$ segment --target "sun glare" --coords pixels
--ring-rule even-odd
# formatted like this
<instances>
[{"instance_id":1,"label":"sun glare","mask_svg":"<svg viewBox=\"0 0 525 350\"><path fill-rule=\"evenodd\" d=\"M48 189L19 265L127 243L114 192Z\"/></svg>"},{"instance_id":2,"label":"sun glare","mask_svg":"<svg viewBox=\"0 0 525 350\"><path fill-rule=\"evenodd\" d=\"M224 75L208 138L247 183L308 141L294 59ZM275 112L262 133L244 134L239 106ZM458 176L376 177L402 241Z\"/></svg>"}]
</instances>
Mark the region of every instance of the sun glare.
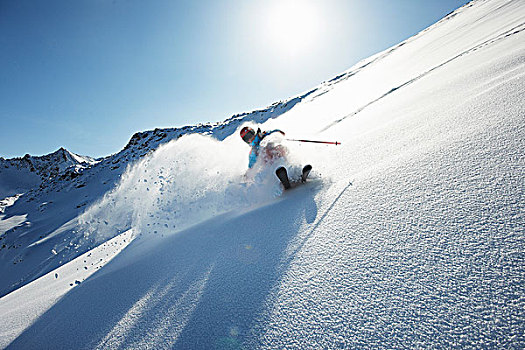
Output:
<instances>
[{"instance_id":1,"label":"sun glare","mask_svg":"<svg viewBox=\"0 0 525 350\"><path fill-rule=\"evenodd\" d=\"M283 54L292 55L301 54L315 43L318 38L320 20L320 16L313 3L313 2L305 0L282 0L277 2L270 9L267 15L265 29L265 35L271 46L278 50Z\"/></svg>"}]
</instances>

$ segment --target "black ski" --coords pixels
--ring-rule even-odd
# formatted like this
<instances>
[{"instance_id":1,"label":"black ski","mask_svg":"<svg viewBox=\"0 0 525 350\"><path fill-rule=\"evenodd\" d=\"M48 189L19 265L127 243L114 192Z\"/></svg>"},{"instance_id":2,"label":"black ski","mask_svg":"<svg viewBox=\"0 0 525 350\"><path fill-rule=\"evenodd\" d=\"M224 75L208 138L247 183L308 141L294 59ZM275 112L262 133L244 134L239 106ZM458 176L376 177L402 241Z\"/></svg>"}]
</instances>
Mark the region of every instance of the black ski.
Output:
<instances>
[{"instance_id":1,"label":"black ski","mask_svg":"<svg viewBox=\"0 0 525 350\"><path fill-rule=\"evenodd\" d=\"M308 164L309 165L304 166L302 171L301 182L305 182L309 174L312 169L312 166Z\"/></svg>"},{"instance_id":2,"label":"black ski","mask_svg":"<svg viewBox=\"0 0 525 350\"><path fill-rule=\"evenodd\" d=\"M287 172L286 168L282 167L279 167L275 172L280 181L285 189L289 189L291 187Z\"/></svg>"},{"instance_id":3,"label":"black ski","mask_svg":"<svg viewBox=\"0 0 525 350\"><path fill-rule=\"evenodd\" d=\"M286 168L282 167L279 167L275 172L277 176L286 190L291 188L292 187L292 183L290 181ZM302 174L300 179L301 184L302 183L306 182L306 180L309 174L312 169L312 165L307 165L303 167ZM292 181L294 186L298 184L299 180Z\"/></svg>"}]
</instances>

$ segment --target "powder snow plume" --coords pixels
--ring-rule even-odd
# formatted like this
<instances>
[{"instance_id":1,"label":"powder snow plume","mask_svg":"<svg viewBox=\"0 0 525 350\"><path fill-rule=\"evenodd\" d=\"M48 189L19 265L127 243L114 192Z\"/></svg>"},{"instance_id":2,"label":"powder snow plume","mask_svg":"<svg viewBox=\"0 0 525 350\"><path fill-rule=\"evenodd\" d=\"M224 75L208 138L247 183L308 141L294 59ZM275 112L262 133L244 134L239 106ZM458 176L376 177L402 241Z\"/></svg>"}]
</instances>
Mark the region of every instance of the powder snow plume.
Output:
<instances>
[{"instance_id":1,"label":"powder snow plume","mask_svg":"<svg viewBox=\"0 0 525 350\"><path fill-rule=\"evenodd\" d=\"M207 136L194 134L186 136L162 146L152 153L128 168L116 189L105 195L102 200L91 207L81 216L80 221L86 239L93 243L99 243L129 229L133 229L135 237L146 235L165 235L177 232L222 213L247 209L274 198L281 188L271 172L263 172L257 175L257 181L244 181L247 163L247 147L239 147L239 141L233 137L221 142Z\"/></svg>"}]
</instances>

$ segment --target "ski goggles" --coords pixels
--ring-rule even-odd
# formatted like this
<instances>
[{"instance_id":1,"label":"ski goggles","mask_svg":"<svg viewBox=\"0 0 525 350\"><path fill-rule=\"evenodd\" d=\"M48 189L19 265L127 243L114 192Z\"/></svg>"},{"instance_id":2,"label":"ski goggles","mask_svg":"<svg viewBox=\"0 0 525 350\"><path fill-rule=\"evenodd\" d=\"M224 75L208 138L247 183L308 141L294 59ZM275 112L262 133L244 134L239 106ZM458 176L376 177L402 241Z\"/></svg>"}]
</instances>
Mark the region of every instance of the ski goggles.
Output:
<instances>
[{"instance_id":1,"label":"ski goggles","mask_svg":"<svg viewBox=\"0 0 525 350\"><path fill-rule=\"evenodd\" d=\"M255 137L255 133L252 131L247 131L242 137L242 138L246 143L250 143L253 139Z\"/></svg>"}]
</instances>

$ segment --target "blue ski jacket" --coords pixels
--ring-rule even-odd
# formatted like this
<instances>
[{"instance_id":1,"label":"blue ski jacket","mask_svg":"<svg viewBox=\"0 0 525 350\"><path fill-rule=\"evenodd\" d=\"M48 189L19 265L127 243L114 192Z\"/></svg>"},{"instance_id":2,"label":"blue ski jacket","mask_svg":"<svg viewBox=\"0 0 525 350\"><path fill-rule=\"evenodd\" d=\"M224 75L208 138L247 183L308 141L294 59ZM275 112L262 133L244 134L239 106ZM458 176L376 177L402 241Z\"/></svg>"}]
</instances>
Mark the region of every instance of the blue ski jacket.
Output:
<instances>
[{"instance_id":1,"label":"blue ski jacket","mask_svg":"<svg viewBox=\"0 0 525 350\"><path fill-rule=\"evenodd\" d=\"M260 144L263 139L267 136L273 133L278 132L283 134L285 133L280 130L276 129L275 130L267 131L260 133L262 132L257 132L257 133L254 139L250 144L251 148L251 150L249 154L249 163L248 167L251 168L254 166L257 161L259 154Z\"/></svg>"}]
</instances>

